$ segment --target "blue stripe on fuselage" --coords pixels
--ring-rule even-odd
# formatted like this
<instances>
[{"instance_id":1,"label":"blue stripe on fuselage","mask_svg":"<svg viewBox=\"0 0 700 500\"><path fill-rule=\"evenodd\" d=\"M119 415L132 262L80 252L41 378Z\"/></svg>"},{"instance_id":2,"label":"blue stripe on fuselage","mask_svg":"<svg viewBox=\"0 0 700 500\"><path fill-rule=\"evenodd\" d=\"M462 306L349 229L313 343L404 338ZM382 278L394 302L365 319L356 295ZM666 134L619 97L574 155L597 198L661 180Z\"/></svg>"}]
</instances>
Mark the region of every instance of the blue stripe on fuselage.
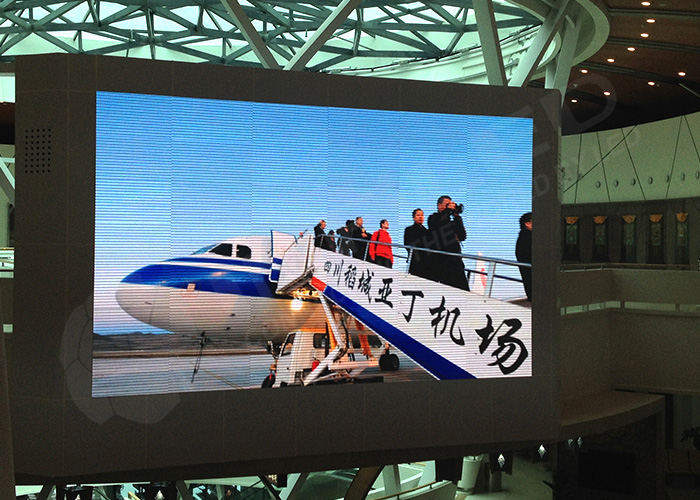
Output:
<instances>
[{"instance_id":1,"label":"blue stripe on fuselage","mask_svg":"<svg viewBox=\"0 0 700 500\"><path fill-rule=\"evenodd\" d=\"M199 291L257 297L282 298L274 293L274 286L270 283L268 275L244 271L190 266L172 265L161 263L147 266L135 271L124 278L121 282L142 285L159 286L180 289L187 289L189 285L194 284L194 290Z\"/></svg>"},{"instance_id":2,"label":"blue stripe on fuselage","mask_svg":"<svg viewBox=\"0 0 700 500\"><path fill-rule=\"evenodd\" d=\"M323 293L332 301L387 340L391 344L408 356L440 380L453 379L466 379L475 378L473 375L443 357L397 328L331 287L327 286Z\"/></svg>"},{"instance_id":3,"label":"blue stripe on fuselage","mask_svg":"<svg viewBox=\"0 0 700 500\"><path fill-rule=\"evenodd\" d=\"M165 262L186 262L207 263L231 265L239 265L247 267L252 267L257 268L268 269L272 266L268 263L259 262L247 260L231 258L219 258L197 257L182 257L171 259Z\"/></svg>"}]
</instances>

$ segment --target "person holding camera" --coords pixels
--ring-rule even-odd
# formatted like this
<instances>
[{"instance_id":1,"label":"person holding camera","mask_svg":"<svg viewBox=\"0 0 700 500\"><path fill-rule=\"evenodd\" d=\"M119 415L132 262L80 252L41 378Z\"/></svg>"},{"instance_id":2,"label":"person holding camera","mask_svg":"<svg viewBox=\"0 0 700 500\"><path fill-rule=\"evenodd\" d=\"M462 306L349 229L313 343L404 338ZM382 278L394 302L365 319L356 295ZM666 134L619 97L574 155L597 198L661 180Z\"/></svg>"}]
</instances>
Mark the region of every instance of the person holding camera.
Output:
<instances>
[{"instance_id":1,"label":"person holding camera","mask_svg":"<svg viewBox=\"0 0 700 500\"><path fill-rule=\"evenodd\" d=\"M454 203L450 196L443 195L438 198L437 205L437 211L428 217L428 229L431 233L433 248L440 251L461 254L461 242L466 240L466 230L461 215L464 205ZM432 256L431 268L432 280L468 291L470 290L465 272L464 264L461 257L437 253Z\"/></svg>"}]
</instances>

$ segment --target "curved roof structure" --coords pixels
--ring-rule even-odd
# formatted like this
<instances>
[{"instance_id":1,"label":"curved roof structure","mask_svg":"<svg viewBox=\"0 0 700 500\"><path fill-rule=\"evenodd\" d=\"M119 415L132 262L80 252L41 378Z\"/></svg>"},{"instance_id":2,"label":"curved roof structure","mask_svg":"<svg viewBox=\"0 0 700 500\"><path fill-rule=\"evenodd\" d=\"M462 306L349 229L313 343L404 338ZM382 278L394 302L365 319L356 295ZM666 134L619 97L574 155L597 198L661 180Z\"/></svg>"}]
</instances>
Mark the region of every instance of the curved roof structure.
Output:
<instances>
[{"instance_id":1,"label":"curved roof structure","mask_svg":"<svg viewBox=\"0 0 700 500\"><path fill-rule=\"evenodd\" d=\"M374 0L7 0L0 2L0 62L12 62L16 55L55 52L97 54L270 68L471 83L556 88L565 96L563 128L564 134L630 125L700 110L700 72L697 55L700 49L700 6L695 0L679 0L670 5L659 1L621 0Z\"/></svg>"}]
</instances>

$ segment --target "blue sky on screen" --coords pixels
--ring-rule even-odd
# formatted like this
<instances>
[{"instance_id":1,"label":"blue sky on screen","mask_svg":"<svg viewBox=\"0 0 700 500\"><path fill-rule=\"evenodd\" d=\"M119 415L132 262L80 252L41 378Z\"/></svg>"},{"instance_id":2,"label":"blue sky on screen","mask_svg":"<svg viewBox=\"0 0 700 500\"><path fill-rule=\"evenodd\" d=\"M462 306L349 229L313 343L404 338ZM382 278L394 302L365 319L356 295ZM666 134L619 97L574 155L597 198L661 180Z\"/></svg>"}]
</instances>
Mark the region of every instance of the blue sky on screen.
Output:
<instances>
[{"instance_id":1,"label":"blue sky on screen","mask_svg":"<svg viewBox=\"0 0 700 500\"><path fill-rule=\"evenodd\" d=\"M376 231L380 219L388 218L393 241L402 243L403 229L412 223L411 211L420 206L428 215L435 210L437 197L445 193L464 205L467 236L462 252L513 260L519 216L531 209L532 119L523 118L442 114L353 109L97 92L97 138L95 277L95 332L100 333L124 333L128 331L155 331L122 313L112 295L123 276L147 264L190 253L231 236L267 235L271 229L295 234L312 227L322 218L328 220L328 229L341 227L347 219L363 216L367 230Z\"/></svg>"}]
</instances>

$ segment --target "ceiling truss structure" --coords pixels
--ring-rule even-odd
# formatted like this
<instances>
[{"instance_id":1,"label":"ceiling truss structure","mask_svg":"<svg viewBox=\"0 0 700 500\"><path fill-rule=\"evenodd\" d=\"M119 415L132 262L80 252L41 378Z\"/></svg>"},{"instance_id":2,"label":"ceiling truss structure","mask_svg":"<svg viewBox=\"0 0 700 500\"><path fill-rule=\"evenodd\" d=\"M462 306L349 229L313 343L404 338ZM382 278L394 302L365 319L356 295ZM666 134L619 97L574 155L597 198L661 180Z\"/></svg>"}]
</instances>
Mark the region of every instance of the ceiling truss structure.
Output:
<instances>
[{"instance_id":1,"label":"ceiling truss structure","mask_svg":"<svg viewBox=\"0 0 700 500\"><path fill-rule=\"evenodd\" d=\"M436 60L476 48L487 47L489 66L495 82L506 83L498 42L505 37L531 30L544 22L550 36L544 43L545 48L556 32L566 5L575 0L556 0L559 6L550 9L550 15L538 17L503 0L425 0L419 1L399 0L180 0L70 0L1 0L0 5L0 62L12 61L16 54L63 52L208 62L217 64L318 71L384 66L406 61ZM526 78L519 77L519 85L530 78L536 68L519 69ZM534 57L543 55L542 47Z\"/></svg>"},{"instance_id":2,"label":"ceiling truss structure","mask_svg":"<svg viewBox=\"0 0 700 500\"><path fill-rule=\"evenodd\" d=\"M559 90L575 122L563 120L564 133L575 133L593 117L597 127L625 126L700 110L698 70L700 11L697 0L656 1L609 0L0 0L0 62L13 62L15 55L55 52L65 52L310 71L481 84L542 87ZM614 100L614 114L602 119Z\"/></svg>"},{"instance_id":3,"label":"ceiling truss structure","mask_svg":"<svg viewBox=\"0 0 700 500\"><path fill-rule=\"evenodd\" d=\"M654 0L646 7L634 0L0 0L0 62L10 62L19 54L62 52L107 55L267 68L481 84L542 87L559 90L576 123L562 123L566 133L573 133L595 116L595 127L607 127L654 120L697 110L700 93L696 60L700 50L697 34L700 12L696 0L678 0L672 4ZM609 109L613 100L614 116L610 119L602 117Z\"/></svg>"}]
</instances>

